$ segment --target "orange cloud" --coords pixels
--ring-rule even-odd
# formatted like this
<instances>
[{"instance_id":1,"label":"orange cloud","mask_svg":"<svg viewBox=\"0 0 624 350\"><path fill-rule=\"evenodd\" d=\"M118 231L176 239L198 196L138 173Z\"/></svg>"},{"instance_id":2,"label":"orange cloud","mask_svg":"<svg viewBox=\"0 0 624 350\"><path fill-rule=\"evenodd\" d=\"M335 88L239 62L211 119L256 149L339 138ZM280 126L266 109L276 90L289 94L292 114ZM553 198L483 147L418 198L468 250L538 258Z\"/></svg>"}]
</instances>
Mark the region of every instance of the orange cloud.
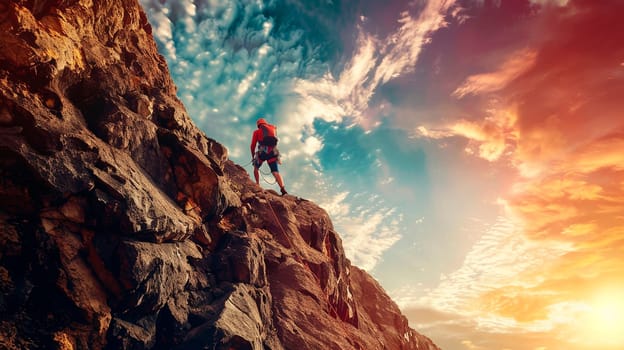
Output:
<instances>
[{"instance_id":1,"label":"orange cloud","mask_svg":"<svg viewBox=\"0 0 624 350\"><path fill-rule=\"evenodd\" d=\"M493 312L501 316L513 319L519 322L530 322L547 319L549 315L548 306L557 300L557 296L550 293L541 293L530 290L526 288L514 286L508 286L490 291L481 295L478 301L481 312Z\"/></svg>"},{"instance_id":2,"label":"orange cloud","mask_svg":"<svg viewBox=\"0 0 624 350\"><path fill-rule=\"evenodd\" d=\"M497 91L502 89L515 79L524 73L533 66L536 58L536 52L529 49L523 49L511 54L509 58L494 72L475 75L468 77L464 83L453 92L454 96L461 98L469 94L477 94Z\"/></svg>"},{"instance_id":3,"label":"orange cloud","mask_svg":"<svg viewBox=\"0 0 624 350\"><path fill-rule=\"evenodd\" d=\"M621 128L621 134L617 134L593 141L586 146L581 148L578 153L571 155L567 162L563 165L564 169L584 173L590 173L605 168L610 168L616 170L624 170L624 128Z\"/></svg>"},{"instance_id":4,"label":"orange cloud","mask_svg":"<svg viewBox=\"0 0 624 350\"><path fill-rule=\"evenodd\" d=\"M482 121L476 122L465 120L460 120L456 122L448 128L451 131L447 135L462 136L470 140L470 142L466 149L468 153L476 154L480 157L489 161L495 161L501 158L504 154L506 150L514 146L517 135L515 128L516 116L512 107L505 110L490 109L486 112L491 114Z\"/></svg>"}]
</instances>

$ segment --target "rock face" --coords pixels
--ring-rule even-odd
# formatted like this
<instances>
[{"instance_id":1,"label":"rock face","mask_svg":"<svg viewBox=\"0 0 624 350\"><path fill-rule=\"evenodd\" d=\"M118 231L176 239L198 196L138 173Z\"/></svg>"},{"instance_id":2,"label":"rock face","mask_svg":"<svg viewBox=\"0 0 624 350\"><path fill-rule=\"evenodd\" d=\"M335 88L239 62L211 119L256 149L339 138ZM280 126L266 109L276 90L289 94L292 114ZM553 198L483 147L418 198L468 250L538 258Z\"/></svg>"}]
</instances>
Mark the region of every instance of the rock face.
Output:
<instances>
[{"instance_id":1,"label":"rock face","mask_svg":"<svg viewBox=\"0 0 624 350\"><path fill-rule=\"evenodd\" d=\"M17 349L381 349L438 349L430 340L409 328L405 317L370 276L349 264L327 214L312 202L263 190L250 181L247 171L228 160L226 148L197 130L177 97L164 60L157 51L148 22L136 0L21 0L0 2L0 148L0 348Z\"/></svg>"}]
</instances>

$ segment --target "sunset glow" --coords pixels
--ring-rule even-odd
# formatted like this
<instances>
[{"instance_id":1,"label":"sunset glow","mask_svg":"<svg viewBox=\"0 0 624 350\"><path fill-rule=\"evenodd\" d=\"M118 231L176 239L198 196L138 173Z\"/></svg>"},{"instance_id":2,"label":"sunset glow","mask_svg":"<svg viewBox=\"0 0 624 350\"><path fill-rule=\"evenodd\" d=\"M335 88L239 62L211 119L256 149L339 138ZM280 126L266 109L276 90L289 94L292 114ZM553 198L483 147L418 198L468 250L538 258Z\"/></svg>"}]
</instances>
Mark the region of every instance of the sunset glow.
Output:
<instances>
[{"instance_id":1,"label":"sunset glow","mask_svg":"<svg viewBox=\"0 0 624 350\"><path fill-rule=\"evenodd\" d=\"M616 346L624 344L624 298L622 298L624 290L620 290L602 291L594 295L583 316L580 323L583 325L580 330L585 336L587 343L606 346Z\"/></svg>"}]
</instances>

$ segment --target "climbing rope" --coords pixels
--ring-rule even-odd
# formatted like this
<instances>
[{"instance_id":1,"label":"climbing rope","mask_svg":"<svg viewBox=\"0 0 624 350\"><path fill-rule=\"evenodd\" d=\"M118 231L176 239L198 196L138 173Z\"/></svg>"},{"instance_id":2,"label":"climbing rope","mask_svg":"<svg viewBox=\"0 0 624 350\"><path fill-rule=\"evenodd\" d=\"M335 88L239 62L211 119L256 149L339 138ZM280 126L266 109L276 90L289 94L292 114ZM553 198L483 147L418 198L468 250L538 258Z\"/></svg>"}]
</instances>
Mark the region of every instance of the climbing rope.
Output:
<instances>
[{"instance_id":1,"label":"climbing rope","mask_svg":"<svg viewBox=\"0 0 624 350\"><path fill-rule=\"evenodd\" d=\"M275 179L273 182L269 182L267 179L266 181L265 174L261 172L260 171L261 175L261 176L264 182L270 185L273 185L277 183L277 182Z\"/></svg>"},{"instance_id":2,"label":"climbing rope","mask_svg":"<svg viewBox=\"0 0 624 350\"><path fill-rule=\"evenodd\" d=\"M277 183L275 180L272 182L268 181L265 177L271 174L271 172L265 172L260 168L258 168L261 175L261 177L265 183L269 185L273 185ZM253 157L252 160L244 165L242 166L245 167L252 165L253 168Z\"/></svg>"},{"instance_id":3,"label":"climbing rope","mask_svg":"<svg viewBox=\"0 0 624 350\"><path fill-rule=\"evenodd\" d=\"M259 172L264 175L268 175L267 176L271 174L270 170L269 172L265 172L260 168L259 167Z\"/></svg>"}]
</instances>

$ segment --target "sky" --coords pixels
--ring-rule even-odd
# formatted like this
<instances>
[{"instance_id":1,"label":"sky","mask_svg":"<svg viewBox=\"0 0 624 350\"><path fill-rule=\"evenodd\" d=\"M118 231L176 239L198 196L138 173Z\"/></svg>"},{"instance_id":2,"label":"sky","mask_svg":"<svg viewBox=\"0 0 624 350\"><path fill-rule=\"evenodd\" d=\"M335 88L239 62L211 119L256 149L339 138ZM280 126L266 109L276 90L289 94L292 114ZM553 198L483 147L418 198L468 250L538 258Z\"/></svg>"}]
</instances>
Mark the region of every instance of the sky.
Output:
<instances>
[{"instance_id":1,"label":"sky","mask_svg":"<svg viewBox=\"0 0 624 350\"><path fill-rule=\"evenodd\" d=\"M249 143L256 119L262 117L277 125L282 162L280 170L290 194L313 200L328 211L351 262L372 274L401 308L413 328L433 339L443 350L620 350L624 348L624 29L623 0L267 0L140 0L152 25L155 38L191 119L210 137L226 145L230 158L251 172ZM271 175L263 175L261 186L276 190Z\"/></svg>"}]
</instances>

